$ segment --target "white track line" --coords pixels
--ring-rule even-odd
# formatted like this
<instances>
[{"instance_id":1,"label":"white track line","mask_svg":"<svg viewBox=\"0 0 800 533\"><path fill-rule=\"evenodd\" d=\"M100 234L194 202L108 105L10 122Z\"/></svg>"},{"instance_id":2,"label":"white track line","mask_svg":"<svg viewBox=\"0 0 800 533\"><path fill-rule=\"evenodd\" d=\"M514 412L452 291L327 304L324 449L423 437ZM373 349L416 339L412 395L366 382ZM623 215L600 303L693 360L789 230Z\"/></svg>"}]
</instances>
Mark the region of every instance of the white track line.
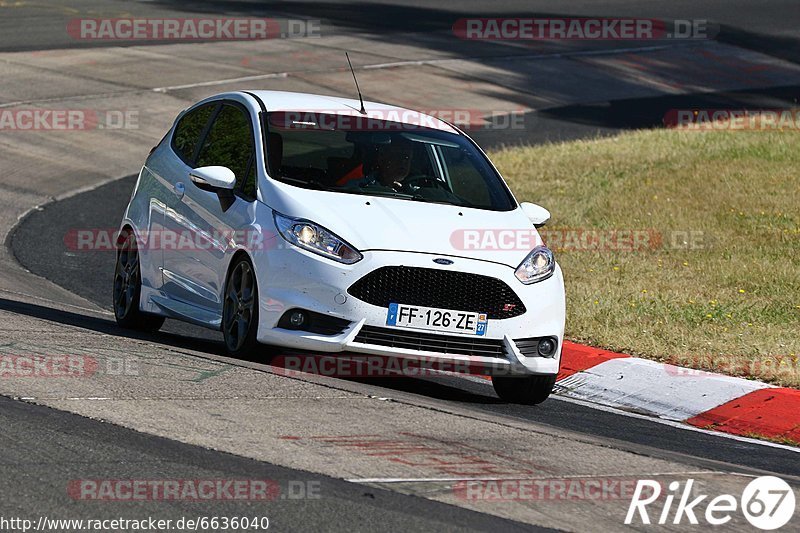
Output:
<instances>
[{"instance_id":1,"label":"white track line","mask_svg":"<svg viewBox=\"0 0 800 533\"><path fill-rule=\"evenodd\" d=\"M487 61L517 59L529 60L534 59L555 59L562 58L649 52L689 45L688 43L679 45L673 44L642 47L618 48L603 50L588 50L568 52L558 52L547 54L527 54L481 57L442 58L422 60L413 60L379 63L360 66L355 70L372 70L410 66L422 66L461 61ZM208 87L241 82L281 78L286 78L292 75L325 72L327 70L307 71L289 71L207 81L181 85L150 88L134 88L113 92L95 94L48 98L35 100L24 100L4 103L0 103L0 108L8 108L23 105L32 105L70 100L84 100L96 98L105 98L128 94L151 92L164 93L171 91L201 87ZM343 69L338 67L328 70L332 72Z\"/></svg>"},{"instance_id":2,"label":"white track line","mask_svg":"<svg viewBox=\"0 0 800 533\"><path fill-rule=\"evenodd\" d=\"M571 57L579 57L605 55L612 55L636 52L645 52L658 51L666 49L675 48L675 45L656 45L644 47L616 48L601 50L585 50L536 54L524 54L500 56L473 57L461 58L441 58L425 60L408 60L367 65L357 68L364 70L401 67L406 66L419 66L434 65L442 63L461 61L486 61L516 59L557 59Z\"/></svg>"},{"instance_id":3,"label":"white track line","mask_svg":"<svg viewBox=\"0 0 800 533\"><path fill-rule=\"evenodd\" d=\"M462 477L436 478L359 478L345 479L349 482L360 483L402 483L425 482L448 482L471 481L496 481L519 480L550 480L555 478L567 480L568 479L592 479L596 478L601 479L622 477L631 478L637 478L643 476L683 476L706 475L722 474L727 475L732 474L732 472L706 470L708 471L689 471L648 473L644 474L640 473L634 474L629 473L607 474L602 475L592 474L585 475L577 474L568 475L538 476ZM745 475L748 477L756 477L751 475Z\"/></svg>"},{"instance_id":4,"label":"white track line","mask_svg":"<svg viewBox=\"0 0 800 533\"><path fill-rule=\"evenodd\" d=\"M527 60L532 59L554 59L558 58L621 54L628 53L638 53L656 51L675 47L675 45L622 48L617 49L564 52L545 54L512 55L483 57L444 58L421 60L410 60L372 64L355 67L356 70L373 70L411 66L423 66L462 61L487 61L517 59ZM291 71L209 81L183 85L153 88L153 92L165 93L170 91L202 87L206 87L248 81L254 81L277 78L285 78L295 74L304 74L325 72L325 70L317 71ZM343 69L338 67L329 71L337 71Z\"/></svg>"},{"instance_id":5,"label":"white track line","mask_svg":"<svg viewBox=\"0 0 800 533\"><path fill-rule=\"evenodd\" d=\"M240 82L264 80L264 79L285 78L292 74L289 72L281 72L279 73L274 73L248 76L236 78L217 80L181 85L156 88L150 89L154 92L165 93L171 91L193 88L213 86Z\"/></svg>"}]
</instances>

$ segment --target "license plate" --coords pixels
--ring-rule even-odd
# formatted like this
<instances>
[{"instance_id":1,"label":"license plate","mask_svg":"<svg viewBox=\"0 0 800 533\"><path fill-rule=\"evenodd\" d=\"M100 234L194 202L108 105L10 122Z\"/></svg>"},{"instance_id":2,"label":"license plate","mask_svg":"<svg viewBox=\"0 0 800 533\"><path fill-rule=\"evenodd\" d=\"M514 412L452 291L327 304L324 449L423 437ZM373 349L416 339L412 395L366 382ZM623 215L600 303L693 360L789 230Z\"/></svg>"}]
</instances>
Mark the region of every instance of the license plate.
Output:
<instances>
[{"instance_id":1,"label":"license plate","mask_svg":"<svg viewBox=\"0 0 800 533\"><path fill-rule=\"evenodd\" d=\"M434 308L395 303L390 303L387 318L387 325L401 327L467 334L483 336L486 332L488 322L486 313L460 311Z\"/></svg>"}]
</instances>

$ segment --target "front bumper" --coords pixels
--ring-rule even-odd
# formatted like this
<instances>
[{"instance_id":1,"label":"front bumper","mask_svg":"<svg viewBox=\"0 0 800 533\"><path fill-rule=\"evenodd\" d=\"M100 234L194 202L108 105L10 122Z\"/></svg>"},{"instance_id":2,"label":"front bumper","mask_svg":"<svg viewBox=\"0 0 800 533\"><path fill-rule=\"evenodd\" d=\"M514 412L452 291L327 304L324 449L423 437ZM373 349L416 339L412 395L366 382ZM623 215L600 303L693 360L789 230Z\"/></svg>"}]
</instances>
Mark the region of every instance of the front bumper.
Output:
<instances>
[{"instance_id":1,"label":"front bumper","mask_svg":"<svg viewBox=\"0 0 800 533\"><path fill-rule=\"evenodd\" d=\"M254 259L260 294L259 321L257 339L261 342L307 352L350 352L417 360L421 362L457 363L454 367L485 368L487 374L556 374L559 370L565 318L565 299L562 273L558 265L553 276L541 282L530 285L521 284L514 275L514 269L504 265L472 259L452 258L455 264L444 266L433 263L435 256L427 253L384 251L364 251L364 259L352 265L344 265L288 245L275 247L267 254L258 254ZM347 289L364 276L380 267L393 265L469 272L500 279L513 289L526 307L526 313L512 318L489 319L485 339L495 340L502 344L502 353L490 357L395 347L363 342L357 339L363 327L370 326L406 333L413 330L386 325L387 308L369 304L348 294ZM280 318L287 310L298 308L325 314L344 319L352 323L341 334L327 336L276 327ZM553 357L523 356L513 341L533 337L555 337L558 341L558 349Z\"/></svg>"}]
</instances>

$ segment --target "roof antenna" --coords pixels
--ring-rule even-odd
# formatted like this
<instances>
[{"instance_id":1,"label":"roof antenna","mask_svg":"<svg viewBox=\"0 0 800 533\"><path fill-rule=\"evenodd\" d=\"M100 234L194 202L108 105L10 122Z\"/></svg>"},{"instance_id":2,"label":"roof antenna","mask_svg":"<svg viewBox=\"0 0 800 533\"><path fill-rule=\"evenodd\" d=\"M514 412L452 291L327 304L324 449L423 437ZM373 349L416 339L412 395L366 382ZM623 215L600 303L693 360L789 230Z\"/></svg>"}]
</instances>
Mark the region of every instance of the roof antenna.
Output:
<instances>
[{"instance_id":1,"label":"roof antenna","mask_svg":"<svg viewBox=\"0 0 800 533\"><path fill-rule=\"evenodd\" d=\"M355 73L349 58L349 53L345 52L349 67L353 76L356 87L361 105L360 113L366 116L367 112L365 108L364 103L356 77Z\"/></svg>"}]
</instances>

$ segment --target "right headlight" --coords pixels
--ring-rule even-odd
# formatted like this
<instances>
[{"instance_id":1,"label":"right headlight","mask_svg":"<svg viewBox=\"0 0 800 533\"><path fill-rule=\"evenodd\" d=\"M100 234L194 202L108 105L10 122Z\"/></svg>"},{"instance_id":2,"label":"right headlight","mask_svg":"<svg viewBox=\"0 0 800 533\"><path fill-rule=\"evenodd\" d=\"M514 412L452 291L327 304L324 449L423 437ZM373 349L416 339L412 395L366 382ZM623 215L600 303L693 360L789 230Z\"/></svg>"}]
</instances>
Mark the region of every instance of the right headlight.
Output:
<instances>
[{"instance_id":1,"label":"right headlight","mask_svg":"<svg viewBox=\"0 0 800 533\"><path fill-rule=\"evenodd\" d=\"M517 268L515 272L516 277L524 284L530 284L538 282L548 278L552 275L555 270L555 261L553 253L550 249L543 245L539 245L533 249Z\"/></svg>"},{"instance_id":2,"label":"right headlight","mask_svg":"<svg viewBox=\"0 0 800 533\"><path fill-rule=\"evenodd\" d=\"M352 264L361 260L363 256L357 250L342 239L325 228L311 221L286 216L274 211L273 213L276 226L283 238L294 245L320 255L345 264Z\"/></svg>"}]
</instances>

